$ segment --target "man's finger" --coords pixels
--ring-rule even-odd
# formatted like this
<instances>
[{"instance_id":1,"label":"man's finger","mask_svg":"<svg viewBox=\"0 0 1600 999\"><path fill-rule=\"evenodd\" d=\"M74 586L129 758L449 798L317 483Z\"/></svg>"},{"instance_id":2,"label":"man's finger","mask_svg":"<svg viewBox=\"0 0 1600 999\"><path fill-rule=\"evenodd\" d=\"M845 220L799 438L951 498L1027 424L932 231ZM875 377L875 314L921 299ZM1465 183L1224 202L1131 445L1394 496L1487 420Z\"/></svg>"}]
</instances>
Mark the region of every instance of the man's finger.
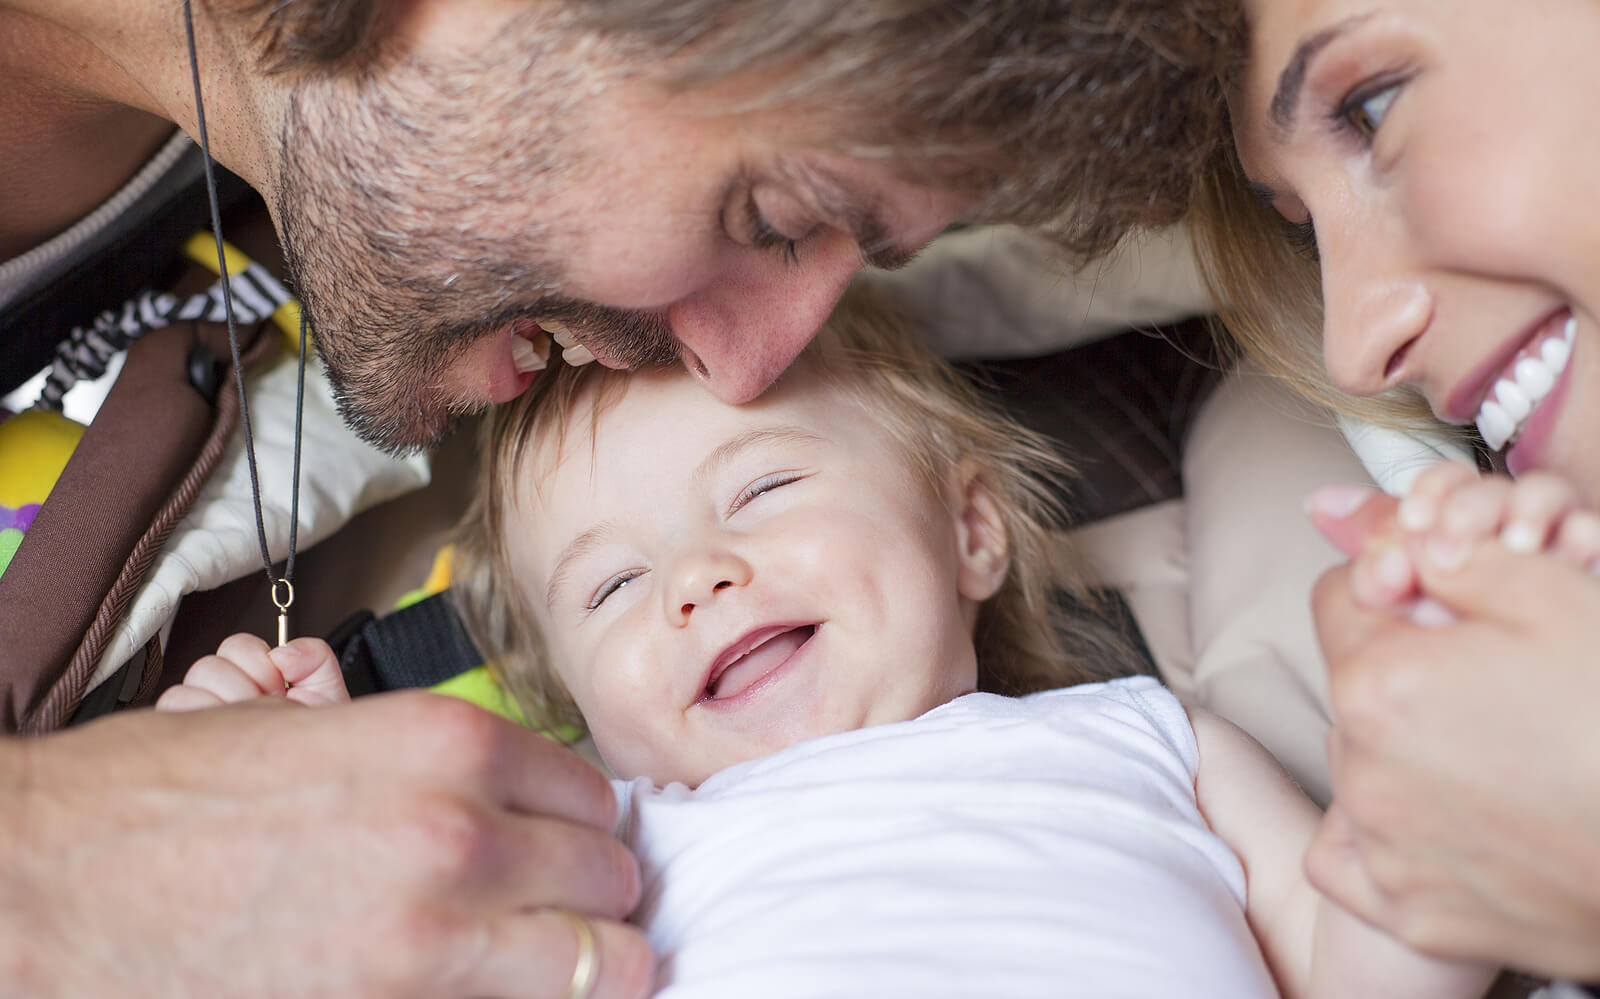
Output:
<instances>
[{"instance_id":1,"label":"man's finger","mask_svg":"<svg viewBox=\"0 0 1600 999\"><path fill-rule=\"evenodd\" d=\"M515 852L506 867L523 873L517 879L498 879L486 886L500 907L510 910L552 905L603 918L624 918L638 902L642 883L637 858L608 831L555 819L509 816L504 831L509 848Z\"/></svg>"},{"instance_id":2,"label":"man's finger","mask_svg":"<svg viewBox=\"0 0 1600 999\"><path fill-rule=\"evenodd\" d=\"M572 917L548 908L506 916L489 927L482 957L472 963L460 994L464 997L488 996L494 999L564 999L573 993L576 980L587 970L579 962L592 966L593 986L586 994L594 999L641 999L653 991L656 964L648 943L639 929L613 920L586 918L576 925Z\"/></svg>"},{"instance_id":3,"label":"man's finger","mask_svg":"<svg viewBox=\"0 0 1600 999\"><path fill-rule=\"evenodd\" d=\"M407 773L434 773L459 786L464 780L512 812L554 817L610 831L617 821L617 801L606 778L592 765L565 746L537 732L457 698L419 691L400 691L367 696L341 710L361 707L363 723L374 727L371 742L356 743L382 752L380 759ZM405 732L403 740L391 738L394 732Z\"/></svg>"}]
</instances>

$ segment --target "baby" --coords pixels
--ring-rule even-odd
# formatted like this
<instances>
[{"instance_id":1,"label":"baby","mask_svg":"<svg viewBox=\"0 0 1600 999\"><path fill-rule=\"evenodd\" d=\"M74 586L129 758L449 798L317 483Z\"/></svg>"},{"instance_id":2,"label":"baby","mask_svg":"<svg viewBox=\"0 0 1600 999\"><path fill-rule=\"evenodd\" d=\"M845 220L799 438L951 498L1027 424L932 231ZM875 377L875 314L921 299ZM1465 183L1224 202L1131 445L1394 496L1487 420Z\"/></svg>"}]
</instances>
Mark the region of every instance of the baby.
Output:
<instances>
[{"instance_id":1,"label":"baby","mask_svg":"<svg viewBox=\"0 0 1600 999\"><path fill-rule=\"evenodd\" d=\"M1300 871L1319 814L1257 743L1213 715L1186 711L1151 677L1103 680L1127 669L1104 625L1086 620L1064 635L1049 590L1071 576L1049 559L1050 475L1058 470L1047 444L985 407L955 373L921 349L892 313L852 295L792 370L756 403L721 405L682 371L557 370L486 422L483 481L462 530L454 591L478 643L523 705L542 723L582 722L617 781L620 838L640 857L646 887L635 917L658 951L660 996L1274 996L1465 996L1482 994L1491 973L1421 957L1320 900ZM273 671L264 644L241 642L198 664L165 707L229 700L307 680L306 701L340 697L331 657L290 677Z\"/></svg>"}]
</instances>

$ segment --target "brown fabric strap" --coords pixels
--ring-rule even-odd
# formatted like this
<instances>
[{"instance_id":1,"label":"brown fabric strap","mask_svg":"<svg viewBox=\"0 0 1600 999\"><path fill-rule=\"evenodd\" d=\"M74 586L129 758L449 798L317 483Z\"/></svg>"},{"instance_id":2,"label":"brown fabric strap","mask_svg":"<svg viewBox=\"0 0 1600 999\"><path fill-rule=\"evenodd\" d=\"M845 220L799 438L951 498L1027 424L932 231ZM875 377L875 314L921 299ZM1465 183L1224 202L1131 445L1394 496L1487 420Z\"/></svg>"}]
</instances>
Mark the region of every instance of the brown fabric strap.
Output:
<instances>
[{"instance_id":1,"label":"brown fabric strap","mask_svg":"<svg viewBox=\"0 0 1600 999\"><path fill-rule=\"evenodd\" d=\"M238 397L230 378L221 383L212 428L192 466L133 548L120 573L98 609L94 619L61 678L50 688L37 710L23 720L21 731L26 734L41 734L66 725L77 710L106 646L155 558L179 521L188 513L193 501L220 461L238 419ZM159 639L153 641L154 657L147 651L139 693L146 698L152 695L161 670ZM273 336L255 336L253 348L242 358L247 371L277 345ZM134 703L143 703L137 694Z\"/></svg>"},{"instance_id":2,"label":"brown fabric strap","mask_svg":"<svg viewBox=\"0 0 1600 999\"><path fill-rule=\"evenodd\" d=\"M139 543L182 481L187 479L214 425L214 407L189 381L190 348L204 342L219 359L227 356L225 329L207 324L177 324L146 335L130 347L124 367L28 531L0 582L0 727L7 731L41 731L39 713L52 689L59 684ZM75 705L82 694L65 699ZM258 328L240 332L249 338Z\"/></svg>"}]
</instances>

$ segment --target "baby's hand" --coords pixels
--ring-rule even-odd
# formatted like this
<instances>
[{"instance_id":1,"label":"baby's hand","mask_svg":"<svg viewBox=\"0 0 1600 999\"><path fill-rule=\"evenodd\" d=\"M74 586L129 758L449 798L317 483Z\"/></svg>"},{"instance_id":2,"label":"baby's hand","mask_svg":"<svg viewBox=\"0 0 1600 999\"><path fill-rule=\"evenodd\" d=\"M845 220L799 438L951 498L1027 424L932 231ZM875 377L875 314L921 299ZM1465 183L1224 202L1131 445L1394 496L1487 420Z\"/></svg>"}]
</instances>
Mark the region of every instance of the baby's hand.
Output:
<instances>
[{"instance_id":1,"label":"baby's hand","mask_svg":"<svg viewBox=\"0 0 1600 999\"><path fill-rule=\"evenodd\" d=\"M1363 501L1347 487L1336 487L1325 497L1313 497L1308 507L1317 526L1353 560L1349 586L1358 603L1374 609L1416 609L1419 600L1427 601L1419 586L1417 569L1422 559L1443 570L1458 567L1476 543L1495 536L1509 550L1520 553L1545 552L1589 570L1600 560L1600 516L1577 508L1578 494L1569 482L1552 474L1535 472L1514 480L1500 476L1483 476L1461 463L1443 462L1422 473L1402 502L1376 497ZM1421 617L1430 620L1426 602Z\"/></svg>"},{"instance_id":2,"label":"baby's hand","mask_svg":"<svg viewBox=\"0 0 1600 999\"><path fill-rule=\"evenodd\" d=\"M307 705L326 705L350 700L337 659L328 643L316 638L299 638L275 649L255 635L240 633L223 640L216 654L201 658L189 669L182 684L166 690L156 703L157 710L191 710L264 697L282 697Z\"/></svg>"}]
</instances>

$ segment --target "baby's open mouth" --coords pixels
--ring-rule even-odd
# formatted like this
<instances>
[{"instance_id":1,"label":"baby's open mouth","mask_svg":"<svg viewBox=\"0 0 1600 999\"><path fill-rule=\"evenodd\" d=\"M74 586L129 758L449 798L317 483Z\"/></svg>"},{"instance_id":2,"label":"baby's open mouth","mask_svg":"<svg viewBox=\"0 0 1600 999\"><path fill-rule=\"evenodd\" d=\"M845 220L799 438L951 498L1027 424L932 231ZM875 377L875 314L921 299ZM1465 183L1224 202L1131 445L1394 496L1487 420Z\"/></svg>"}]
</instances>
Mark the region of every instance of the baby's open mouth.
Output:
<instances>
[{"instance_id":1,"label":"baby's open mouth","mask_svg":"<svg viewBox=\"0 0 1600 999\"><path fill-rule=\"evenodd\" d=\"M785 629L778 629L767 635L756 633L756 642L741 651L738 643L726 651L710 673L701 700L723 700L737 696L781 666L814 636L817 626L812 624Z\"/></svg>"}]
</instances>

